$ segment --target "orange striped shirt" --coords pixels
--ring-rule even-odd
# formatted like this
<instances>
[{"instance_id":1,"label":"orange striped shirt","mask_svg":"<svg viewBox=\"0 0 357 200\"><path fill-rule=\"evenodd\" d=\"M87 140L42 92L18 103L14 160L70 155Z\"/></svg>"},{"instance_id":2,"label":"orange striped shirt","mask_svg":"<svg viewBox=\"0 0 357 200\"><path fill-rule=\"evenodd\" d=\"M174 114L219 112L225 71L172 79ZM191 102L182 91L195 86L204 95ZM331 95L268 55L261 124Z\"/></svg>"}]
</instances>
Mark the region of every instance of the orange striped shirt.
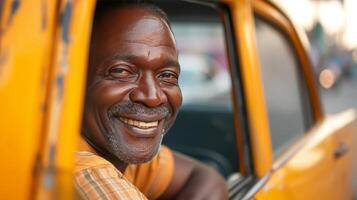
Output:
<instances>
[{"instance_id":1,"label":"orange striped shirt","mask_svg":"<svg viewBox=\"0 0 357 200\"><path fill-rule=\"evenodd\" d=\"M76 160L74 174L74 183L77 190L84 199L137 199L141 200L148 199L156 199L165 191L170 182L173 175L174 167L174 162L172 152L167 147L162 146L157 156L155 156L153 160L147 163L138 165L129 165L123 174L118 170L110 162L95 154L93 150L89 148L83 148L88 151L78 151L76 154Z\"/></svg>"}]
</instances>

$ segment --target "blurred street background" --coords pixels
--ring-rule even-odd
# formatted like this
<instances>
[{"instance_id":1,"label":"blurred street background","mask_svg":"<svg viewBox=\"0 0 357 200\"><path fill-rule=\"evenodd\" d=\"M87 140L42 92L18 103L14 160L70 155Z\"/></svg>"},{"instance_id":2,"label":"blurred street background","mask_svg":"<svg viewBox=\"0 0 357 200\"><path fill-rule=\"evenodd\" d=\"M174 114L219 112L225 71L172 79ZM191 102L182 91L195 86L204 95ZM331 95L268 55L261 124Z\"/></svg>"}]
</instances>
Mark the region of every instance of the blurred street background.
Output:
<instances>
[{"instance_id":1,"label":"blurred street background","mask_svg":"<svg viewBox=\"0 0 357 200\"><path fill-rule=\"evenodd\" d=\"M357 108L357 10L357 0L277 0L276 2L286 11L298 26L303 27L307 34L310 45L310 55L315 69L316 77L319 83L320 92L322 97L321 100L326 114L335 114L350 108ZM354 181L354 190L357 195L357 159L354 159L355 163Z\"/></svg>"}]
</instances>

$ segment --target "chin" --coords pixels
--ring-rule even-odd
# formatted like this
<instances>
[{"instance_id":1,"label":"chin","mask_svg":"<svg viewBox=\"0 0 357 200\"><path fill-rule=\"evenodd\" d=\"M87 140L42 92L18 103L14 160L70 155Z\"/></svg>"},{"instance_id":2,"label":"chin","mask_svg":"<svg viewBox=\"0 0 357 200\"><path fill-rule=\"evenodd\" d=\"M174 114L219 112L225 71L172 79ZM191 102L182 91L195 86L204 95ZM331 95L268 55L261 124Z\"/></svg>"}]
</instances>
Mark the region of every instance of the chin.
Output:
<instances>
[{"instance_id":1,"label":"chin","mask_svg":"<svg viewBox=\"0 0 357 200\"><path fill-rule=\"evenodd\" d=\"M116 154L117 158L121 160L125 163L130 164L140 164L148 162L152 160L158 153L161 145L158 145L153 148L148 149L144 148L146 150L140 149L131 149L130 153L127 152L127 153L116 152Z\"/></svg>"},{"instance_id":2,"label":"chin","mask_svg":"<svg viewBox=\"0 0 357 200\"><path fill-rule=\"evenodd\" d=\"M160 130L154 132L152 137L139 137L136 135L143 136L139 134L134 134L129 131L133 131L126 127L116 127L114 126L121 123L114 123L114 125L108 127L111 128L106 135L105 133L105 137L107 141L107 150L118 159L124 163L129 164L139 164L148 162L152 160L157 154L159 152L163 136L163 135L159 133L164 132ZM118 130L125 129L122 131Z\"/></svg>"},{"instance_id":3,"label":"chin","mask_svg":"<svg viewBox=\"0 0 357 200\"><path fill-rule=\"evenodd\" d=\"M119 144L118 142L110 143L110 152L116 157L123 162L129 164L140 164L145 163L150 161L156 156L160 149L161 144L161 140L154 143L155 144L145 143L139 143L133 144L123 143Z\"/></svg>"}]
</instances>

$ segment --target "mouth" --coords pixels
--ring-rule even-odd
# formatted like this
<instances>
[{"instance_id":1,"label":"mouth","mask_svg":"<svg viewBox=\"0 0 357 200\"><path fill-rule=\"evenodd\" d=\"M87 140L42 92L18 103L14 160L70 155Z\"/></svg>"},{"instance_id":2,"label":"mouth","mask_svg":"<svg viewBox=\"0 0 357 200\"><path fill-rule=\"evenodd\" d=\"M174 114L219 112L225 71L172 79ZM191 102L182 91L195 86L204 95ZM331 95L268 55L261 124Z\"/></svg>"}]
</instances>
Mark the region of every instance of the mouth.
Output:
<instances>
[{"instance_id":1,"label":"mouth","mask_svg":"<svg viewBox=\"0 0 357 200\"><path fill-rule=\"evenodd\" d=\"M147 129L154 128L158 127L159 123L159 121L146 122L133 119L123 117L119 117L120 121L121 121L126 124L137 128L143 129Z\"/></svg>"}]
</instances>

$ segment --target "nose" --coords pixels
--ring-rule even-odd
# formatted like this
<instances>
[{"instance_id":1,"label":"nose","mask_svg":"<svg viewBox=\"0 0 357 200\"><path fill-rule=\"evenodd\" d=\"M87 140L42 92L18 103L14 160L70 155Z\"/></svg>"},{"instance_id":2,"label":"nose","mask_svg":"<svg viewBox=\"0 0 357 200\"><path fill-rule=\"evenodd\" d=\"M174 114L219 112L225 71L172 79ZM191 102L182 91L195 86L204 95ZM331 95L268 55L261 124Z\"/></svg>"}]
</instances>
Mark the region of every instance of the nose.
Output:
<instances>
[{"instance_id":1,"label":"nose","mask_svg":"<svg viewBox=\"0 0 357 200\"><path fill-rule=\"evenodd\" d=\"M159 84L155 79L154 75L151 73L146 73L140 77L139 82L136 88L135 89L131 91L130 96L131 101L143 104L149 107L155 107L161 105L166 99L165 95L161 88Z\"/></svg>"}]
</instances>

